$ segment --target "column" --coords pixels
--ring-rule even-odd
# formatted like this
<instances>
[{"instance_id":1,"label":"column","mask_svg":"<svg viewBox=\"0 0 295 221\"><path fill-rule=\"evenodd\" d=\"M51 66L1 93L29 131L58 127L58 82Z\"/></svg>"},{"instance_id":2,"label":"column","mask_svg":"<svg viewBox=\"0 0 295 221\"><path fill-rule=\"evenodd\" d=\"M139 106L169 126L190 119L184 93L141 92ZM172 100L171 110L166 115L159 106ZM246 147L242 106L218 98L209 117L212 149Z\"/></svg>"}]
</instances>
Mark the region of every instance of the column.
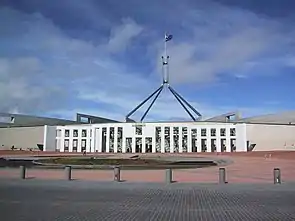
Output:
<instances>
[{"instance_id":1,"label":"column","mask_svg":"<svg viewBox=\"0 0 295 221\"><path fill-rule=\"evenodd\" d=\"M127 143L126 138L123 134L122 139L122 153L126 153L126 141Z\"/></svg>"},{"instance_id":2,"label":"column","mask_svg":"<svg viewBox=\"0 0 295 221\"><path fill-rule=\"evenodd\" d=\"M201 141L202 137L201 136L201 128L199 128L201 127L197 128L197 137L196 135L197 139L196 137L197 141L197 152L202 152Z\"/></svg>"},{"instance_id":3,"label":"column","mask_svg":"<svg viewBox=\"0 0 295 221\"><path fill-rule=\"evenodd\" d=\"M86 143L86 152L93 152L92 149L91 142L92 142L91 138L92 136L92 132L91 127L87 128L86 131L87 135L86 133L86 140L87 138Z\"/></svg>"},{"instance_id":4,"label":"column","mask_svg":"<svg viewBox=\"0 0 295 221\"><path fill-rule=\"evenodd\" d=\"M206 139L206 145L207 149L206 152L211 152L211 145L210 134L211 136L210 131L211 133L210 128L206 128L206 137L203 138ZM209 141L210 139L210 143Z\"/></svg>"},{"instance_id":5,"label":"column","mask_svg":"<svg viewBox=\"0 0 295 221\"><path fill-rule=\"evenodd\" d=\"M161 140L161 153L165 153L165 130L164 132L165 127L161 127L161 134L160 132Z\"/></svg>"},{"instance_id":6,"label":"column","mask_svg":"<svg viewBox=\"0 0 295 221\"><path fill-rule=\"evenodd\" d=\"M211 137L207 136L207 151L205 152L212 152L212 151L211 148L212 150L211 145ZM208 131L207 130L207 132L208 132Z\"/></svg>"},{"instance_id":7,"label":"column","mask_svg":"<svg viewBox=\"0 0 295 221\"><path fill-rule=\"evenodd\" d=\"M231 152L230 138L228 137L226 137L226 152Z\"/></svg>"},{"instance_id":8,"label":"column","mask_svg":"<svg viewBox=\"0 0 295 221\"><path fill-rule=\"evenodd\" d=\"M60 139L61 143L60 152L64 152L65 138L65 129L63 129L65 128L61 129L61 135Z\"/></svg>"},{"instance_id":9,"label":"column","mask_svg":"<svg viewBox=\"0 0 295 221\"><path fill-rule=\"evenodd\" d=\"M156 141L155 130L155 126L154 128L154 132L152 138L152 153L156 153Z\"/></svg>"},{"instance_id":10,"label":"column","mask_svg":"<svg viewBox=\"0 0 295 221\"><path fill-rule=\"evenodd\" d=\"M142 153L146 153L146 137L143 136L142 139Z\"/></svg>"},{"instance_id":11,"label":"column","mask_svg":"<svg viewBox=\"0 0 295 221\"><path fill-rule=\"evenodd\" d=\"M77 148L77 152L82 152L81 148L82 150L81 144L82 130L83 129L78 129L78 134L77 141L78 139Z\"/></svg>"},{"instance_id":12,"label":"column","mask_svg":"<svg viewBox=\"0 0 295 221\"><path fill-rule=\"evenodd\" d=\"M231 152L230 135L230 127L228 126L226 126L226 152Z\"/></svg>"},{"instance_id":13,"label":"column","mask_svg":"<svg viewBox=\"0 0 295 221\"><path fill-rule=\"evenodd\" d=\"M136 140L134 136L132 138L132 153L136 153Z\"/></svg>"},{"instance_id":14,"label":"column","mask_svg":"<svg viewBox=\"0 0 295 221\"><path fill-rule=\"evenodd\" d=\"M86 139L86 152L92 152L91 149L90 145L91 143L90 139L88 136Z\"/></svg>"},{"instance_id":15,"label":"column","mask_svg":"<svg viewBox=\"0 0 295 221\"><path fill-rule=\"evenodd\" d=\"M110 127L106 127L106 153L109 153L110 151Z\"/></svg>"},{"instance_id":16,"label":"column","mask_svg":"<svg viewBox=\"0 0 295 221\"><path fill-rule=\"evenodd\" d=\"M48 125L44 125L43 136L43 151L46 151L47 149L47 145L48 141L47 143L48 135ZM55 139L56 141L56 137L55 135Z\"/></svg>"},{"instance_id":17,"label":"column","mask_svg":"<svg viewBox=\"0 0 295 221\"><path fill-rule=\"evenodd\" d=\"M118 151L118 128L116 125L114 128L114 153L117 153Z\"/></svg>"},{"instance_id":18,"label":"column","mask_svg":"<svg viewBox=\"0 0 295 221\"><path fill-rule=\"evenodd\" d=\"M192 152L192 143L191 128L189 127L187 127L187 134L188 132L187 137L188 140L187 141L187 152L190 153Z\"/></svg>"},{"instance_id":19,"label":"column","mask_svg":"<svg viewBox=\"0 0 295 221\"><path fill-rule=\"evenodd\" d=\"M178 127L179 134L178 139L179 137L178 141L179 147L179 153L182 153L183 149L182 144L182 127Z\"/></svg>"},{"instance_id":20,"label":"column","mask_svg":"<svg viewBox=\"0 0 295 221\"><path fill-rule=\"evenodd\" d=\"M174 151L174 138L173 140L174 136L174 133L172 125L170 128L170 153L173 153Z\"/></svg>"},{"instance_id":21,"label":"column","mask_svg":"<svg viewBox=\"0 0 295 221\"><path fill-rule=\"evenodd\" d=\"M103 135L102 132L102 128L96 128L96 133L95 131L96 135L96 141L95 150L97 150L100 154L102 151L102 139Z\"/></svg>"},{"instance_id":22,"label":"column","mask_svg":"<svg viewBox=\"0 0 295 221\"><path fill-rule=\"evenodd\" d=\"M70 132L69 143L69 152L73 152L73 137L70 135L72 135Z\"/></svg>"},{"instance_id":23,"label":"column","mask_svg":"<svg viewBox=\"0 0 295 221\"><path fill-rule=\"evenodd\" d=\"M91 131L91 135L90 133L91 138L90 151L91 152L95 152L96 148L95 143L96 145L96 138L97 140L96 136L97 136L96 132L96 128L93 127L90 131Z\"/></svg>"},{"instance_id":24,"label":"column","mask_svg":"<svg viewBox=\"0 0 295 221\"><path fill-rule=\"evenodd\" d=\"M217 145L216 150L217 152L221 152L221 138L218 133L218 136L216 138L216 147Z\"/></svg>"}]
</instances>

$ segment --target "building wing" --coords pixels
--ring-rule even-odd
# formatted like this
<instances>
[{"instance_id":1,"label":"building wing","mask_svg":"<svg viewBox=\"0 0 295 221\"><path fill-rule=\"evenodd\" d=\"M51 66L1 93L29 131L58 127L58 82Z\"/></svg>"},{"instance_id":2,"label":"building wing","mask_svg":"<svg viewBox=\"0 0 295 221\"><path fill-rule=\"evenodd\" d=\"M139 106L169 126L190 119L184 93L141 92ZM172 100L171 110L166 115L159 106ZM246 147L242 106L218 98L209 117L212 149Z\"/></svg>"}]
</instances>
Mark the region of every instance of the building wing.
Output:
<instances>
[{"instance_id":1,"label":"building wing","mask_svg":"<svg viewBox=\"0 0 295 221\"><path fill-rule=\"evenodd\" d=\"M253 123L265 123L284 124L295 124L295 111L287 111L289 112L284 112L280 113L263 115L240 119L238 122Z\"/></svg>"}]
</instances>

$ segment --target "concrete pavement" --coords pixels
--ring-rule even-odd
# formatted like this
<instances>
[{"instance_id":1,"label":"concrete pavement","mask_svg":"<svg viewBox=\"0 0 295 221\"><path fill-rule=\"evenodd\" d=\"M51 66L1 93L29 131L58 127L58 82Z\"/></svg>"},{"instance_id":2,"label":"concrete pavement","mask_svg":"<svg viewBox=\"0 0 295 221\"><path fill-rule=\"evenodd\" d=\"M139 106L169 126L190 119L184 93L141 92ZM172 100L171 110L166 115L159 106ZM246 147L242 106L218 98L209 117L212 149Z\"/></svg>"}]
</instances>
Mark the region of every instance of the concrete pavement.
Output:
<instances>
[{"instance_id":1,"label":"concrete pavement","mask_svg":"<svg viewBox=\"0 0 295 221\"><path fill-rule=\"evenodd\" d=\"M295 190L292 184L273 185L263 184L230 184L226 185L206 184L189 184L179 183L167 185L163 184L98 182L88 181L79 181L33 180L18 180L2 179L0 183L0 207L1 221L21 220L26 221L67 220L72 221L81 220L94 221L101 220L105 221L128 220L140 221L151 220L199 221L206 220L226 221L269 220L295 220Z\"/></svg>"}]
</instances>

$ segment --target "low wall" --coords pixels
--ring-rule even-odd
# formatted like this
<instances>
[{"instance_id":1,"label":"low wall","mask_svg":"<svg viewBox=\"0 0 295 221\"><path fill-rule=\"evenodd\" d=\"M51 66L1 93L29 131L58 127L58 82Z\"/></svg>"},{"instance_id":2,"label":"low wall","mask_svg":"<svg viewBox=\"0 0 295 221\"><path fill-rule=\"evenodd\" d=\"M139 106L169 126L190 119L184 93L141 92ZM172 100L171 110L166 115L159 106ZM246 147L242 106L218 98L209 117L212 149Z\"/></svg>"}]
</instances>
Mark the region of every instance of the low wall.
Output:
<instances>
[{"instance_id":1,"label":"low wall","mask_svg":"<svg viewBox=\"0 0 295 221\"><path fill-rule=\"evenodd\" d=\"M38 149L37 144L43 144L44 134L44 126L39 126L37 127L20 127L4 128L0 128L0 145L1 149L11 149L12 146L17 149L21 149L25 150L30 149Z\"/></svg>"},{"instance_id":2,"label":"low wall","mask_svg":"<svg viewBox=\"0 0 295 221\"><path fill-rule=\"evenodd\" d=\"M288 151L294 150L295 152L295 125L275 125L255 124L247 124L246 128L247 140L248 140L250 145L255 144L253 151L261 151L290 150Z\"/></svg>"}]
</instances>

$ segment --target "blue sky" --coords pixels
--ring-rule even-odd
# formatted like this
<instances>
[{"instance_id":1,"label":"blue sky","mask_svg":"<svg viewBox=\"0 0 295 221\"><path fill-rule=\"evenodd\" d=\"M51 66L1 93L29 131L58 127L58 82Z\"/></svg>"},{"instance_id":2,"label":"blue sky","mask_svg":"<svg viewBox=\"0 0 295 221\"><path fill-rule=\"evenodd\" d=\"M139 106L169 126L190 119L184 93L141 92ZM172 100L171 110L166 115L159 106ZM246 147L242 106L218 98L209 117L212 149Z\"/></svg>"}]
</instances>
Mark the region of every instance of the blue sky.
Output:
<instances>
[{"instance_id":1,"label":"blue sky","mask_svg":"<svg viewBox=\"0 0 295 221\"><path fill-rule=\"evenodd\" d=\"M167 29L175 37L168 44L170 80L171 85L206 117L236 110L241 111L243 116L247 116L291 110L295 109L294 95L295 69L295 3L291 1L206 1L178 0L162 1L152 0L148 1L128 0L122 1L66 0L62 1L54 0L49 1L27 0L1 0L0 8L0 112L11 112L68 118L72 119L76 112L81 112L120 120L143 99L161 84L161 56L163 52L163 34ZM167 91L164 91L147 117L148 120L188 119L186 113ZM138 121L144 108L132 117Z\"/></svg>"}]
</instances>

